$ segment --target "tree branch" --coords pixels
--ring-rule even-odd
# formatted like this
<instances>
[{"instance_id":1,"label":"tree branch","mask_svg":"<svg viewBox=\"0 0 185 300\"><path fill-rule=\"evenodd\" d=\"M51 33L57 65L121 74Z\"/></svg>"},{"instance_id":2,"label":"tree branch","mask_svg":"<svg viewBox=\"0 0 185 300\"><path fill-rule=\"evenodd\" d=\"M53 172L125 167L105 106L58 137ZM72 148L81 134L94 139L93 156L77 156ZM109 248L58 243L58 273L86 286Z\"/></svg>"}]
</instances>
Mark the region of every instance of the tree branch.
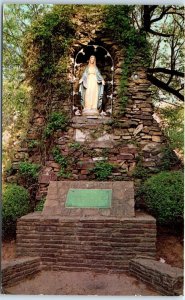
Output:
<instances>
[{"instance_id":1,"label":"tree branch","mask_svg":"<svg viewBox=\"0 0 185 300\"><path fill-rule=\"evenodd\" d=\"M148 68L147 70L148 72L154 74L152 73L157 73L161 72L167 74L175 76L184 77L184 73L182 72L180 72L176 70L167 69L165 68L159 67L157 68Z\"/></svg>"},{"instance_id":2,"label":"tree branch","mask_svg":"<svg viewBox=\"0 0 185 300\"><path fill-rule=\"evenodd\" d=\"M143 26L145 31L151 33L155 35L157 35L165 37L170 37L173 35L169 34L161 33L153 30L152 28L151 30L151 24L154 22L154 20L157 20L157 18L153 20L153 22L152 22L151 18L151 14L155 9L155 8L159 6L157 5L152 6L144 5L143 22ZM165 11L170 8L169 7L165 9L163 10Z\"/></svg>"},{"instance_id":3,"label":"tree branch","mask_svg":"<svg viewBox=\"0 0 185 300\"><path fill-rule=\"evenodd\" d=\"M184 101L184 96L178 92L178 91L173 88L169 86L164 82L158 79L152 75L151 74L147 74L149 75L147 76L149 81L156 86L172 94L182 101Z\"/></svg>"},{"instance_id":4,"label":"tree branch","mask_svg":"<svg viewBox=\"0 0 185 300\"><path fill-rule=\"evenodd\" d=\"M157 56L160 44L161 40L161 37L159 37L157 44L157 46L155 50L153 64L153 68L155 68L156 60L157 60Z\"/></svg>"},{"instance_id":5,"label":"tree branch","mask_svg":"<svg viewBox=\"0 0 185 300\"><path fill-rule=\"evenodd\" d=\"M167 34L158 32L153 30L153 29L150 28L146 31L155 35L166 37L171 37L174 35L172 34Z\"/></svg>"},{"instance_id":6,"label":"tree branch","mask_svg":"<svg viewBox=\"0 0 185 300\"><path fill-rule=\"evenodd\" d=\"M135 15L133 11L132 14L133 22L134 20L137 25L138 29L140 29L140 26L136 16Z\"/></svg>"},{"instance_id":7,"label":"tree branch","mask_svg":"<svg viewBox=\"0 0 185 300\"><path fill-rule=\"evenodd\" d=\"M150 22L151 24L160 20L164 17L169 9L173 7L171 6L170 6L165 9L164 5L163 7L163 10L161 14L158 18L153 19L152 18Z\"/></svg>"},{"instance_id":8,"label":"tree branch","mask_svg":"<svg viewBox=\"0 0 185 300\"><path fill-rule=\"evenodd\" d=\"M169 14L174 15L178 15L183 18L184 21L184 16L182 12L182 14L177 12L168 12L165 14L167 14L171 15Z\"/></svg>"},{"instance_id":9,"label":"tree branch","mask_svg":"<svg viewBox=\"0 0 185 300\"><path fill-rule=\"evenodd\" d=\"M182 87L177 90L178 92L184 89L184 85L183 84L180 86Z\"/></svg>"}]
</instances>

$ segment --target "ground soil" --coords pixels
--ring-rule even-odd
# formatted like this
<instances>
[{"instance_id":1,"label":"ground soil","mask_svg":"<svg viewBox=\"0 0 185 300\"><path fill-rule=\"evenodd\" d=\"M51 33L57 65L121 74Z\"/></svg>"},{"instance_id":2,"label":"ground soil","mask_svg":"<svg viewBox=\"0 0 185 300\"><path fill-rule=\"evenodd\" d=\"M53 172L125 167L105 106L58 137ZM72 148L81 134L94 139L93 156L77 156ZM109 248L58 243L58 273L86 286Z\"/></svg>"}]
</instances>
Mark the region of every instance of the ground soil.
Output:
<instances>
[{"instance_id":1,"label":"ground soil","mask_svg":"<svg viewBox=\"0 0 185 300\"><path fill-rule=\"evenodd\" d=\"M10 240L12 241L3 241L2 244L2 260L6 260L8 261L14 258L15 258L16 250L16 244L15 240Z\"/></svg>"},{"instance_id":2,"label":"ground soil","mask_svg":"<svg viewBox=\"0 0 185 300\"><path fill-rule=\"evenodd\" d=\"M156 296L161 295L153 290L144 283L138 280L135 277L124 274L126 273L120 274L109 273L103 274L96 273L92 271L87 272L51 271L42 271L32 279L26 279L18 284L8 288L2 292L7 294L20 295L73 295L105 295L114 296L118 295L149 296Z\"/></svg>"},{"instance_id":3,"label":"ground soil","mask_svg":"<svg viewBox=\"0 0 185 300\"><path fill-rule=\"evenodd\" d=\"M167 230L163 228L158 228L157 243L156 241L157 257L156 255L157 261L161 259L165 260L165 263L169 264L174 267L184 268L184 237L183 233L174 234L171 233Z\"/></svg>"}]
</instances>

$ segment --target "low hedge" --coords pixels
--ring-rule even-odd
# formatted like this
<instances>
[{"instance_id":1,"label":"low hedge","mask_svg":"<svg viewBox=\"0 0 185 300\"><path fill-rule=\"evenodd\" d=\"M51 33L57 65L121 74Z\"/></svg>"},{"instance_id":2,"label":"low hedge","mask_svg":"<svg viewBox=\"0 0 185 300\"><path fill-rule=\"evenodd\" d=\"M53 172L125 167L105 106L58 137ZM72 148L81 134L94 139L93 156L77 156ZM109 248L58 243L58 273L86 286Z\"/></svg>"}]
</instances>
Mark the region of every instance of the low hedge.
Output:
<instances>
[{"instance_id":1,"label":"low hedge","mask_svg":"<svg viewBox=\"0 0 185 300\"><path fill-rule=\"evenodd\" d=\"M8 184L4 187L3 191L2 212L2 228L3 238L8 238L15 237L16 231L16 223L17 219L26 214L30 212L30 208L29 193L24 187L16 185L17 184Z\"/></svg>"},{"instance_id":2,"label":"low hedge","mask_svg":"<svg viewBox=\"0 0 185 300\"><path fill-rule=\"evenodd\" d=\"M159 173L148 178L141 187L139 193L144 199L146 204L149 211L156 219L158 223L162 225L166 225L170 224L175 225L183 222L184 208L184 177L182 171L173 171L169 172L163 171Z\"/></svg>"}]
</instances>

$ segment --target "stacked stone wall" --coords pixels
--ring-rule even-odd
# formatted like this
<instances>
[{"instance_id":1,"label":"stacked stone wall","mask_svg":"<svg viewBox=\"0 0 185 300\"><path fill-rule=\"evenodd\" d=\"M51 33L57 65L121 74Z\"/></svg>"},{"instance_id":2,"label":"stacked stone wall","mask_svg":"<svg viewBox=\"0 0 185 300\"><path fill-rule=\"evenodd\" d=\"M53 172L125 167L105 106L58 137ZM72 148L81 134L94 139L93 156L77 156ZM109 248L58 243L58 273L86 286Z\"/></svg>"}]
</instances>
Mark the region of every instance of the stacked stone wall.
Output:
<instances>
[{"instance_id":1,"label":"stacked stone wall","mask_svg":"<svg viewBox=\"0 0 185 300\"><path fill-rule=\"evenodd\" d=\"M2 284L3 288L13 285L17 284L21 281L26 279L27 278L36 274L41 270L40 259L39 257L25 257L21 258L18 258L11 261L4 261L2 264Z\"/></svg>"},{"instance_id":2,"label":"stacked stone wall","mask_svg":"<svg viewBox=\"0 0 185 300\"><path fill-rule=\"evenodd\" d=\"M39 190L37 194L37 199L39 199L47 194L48 183L52 180L59 180L63 179L78 180L97 180L96 176L91 171L98 161L105 160L110 163L114 164L114 170L107 180L129 180L131 179L138 160L142 160L142 165L152 171L157 171L160 167L162 156L162 149L165 144L165 139L157 123L153 117L154 109L152 103L150 88L150 84L147 78L146 69L140 65L138 60L133 74L128 78L127 91L124 96L128 96L128 102L124 114L120 114L122 106L120 90L122 71L122 67L124 59L124 50L118 44L113 41L108 32L103 29L103 16L100 9L94 12L92 8L92 13L87 17L79 11L73 20L76 30L75 36L68 53L68 65L65 74L60 75L72 79L74 70L74 59L79 50L88 45L96 44L103 47L108 50L114 62L113 102L112 105L113 110L112 115L102 116L98 119L88 119L82 116L74 116L73 107L73 84L69 81L65 83L71 86L71 92L66 99L59 99L51 94L48 103L48 97L39 98L35 95L33 101L33 110L30 116L30 126L25 140L20 143L20 148L16 154L12 164L13 168L13 172L7 179L8 182L16 182L21 183L16 175L20 161L27 160L34 163L40 163L42 167L39 178ZM70 119L70 123L66 131L58 130L54 132L51 138L47 139L43 136L44 129L47 125L47 121L48 115L53 111L66 111ZM64 177L58 176L61 166L55 162L52 152L53 147L58 147L68 164L67 173ZM75 143L79 143L83 147L75 148Z\"/></svg>"},{"instance_id":3,"label":"stacked stone wall","mask_svg":"<svg viewBox=\"0 0 185 300\"><path fill-rule=\"evenodd\" d=\"M144 254L155 258L156 250L155 242L156 238L156 229L155 220L149 216L133 218L125 218L121 219L111 218L93 218L93 217L81 219L77 218L66 218L57 216L53 217L48 216L44 218L40 213L34 213L21 218L18 222L17 229L17 256L23 256L27 255L32 256L40 256L43 266L49 269L56 270L74 270L78 271L85 270L94 270L102 272L110 270L120 272L128 270L129 260L133 258L138 254Z\"/></svg>"},{"instance_id":4,"label":"stacked stone wall","mask_svg":"<svg viewBox=\"0 0 185 300\"><path fill-rule=\"evenodd\" d=\"M142 281L143 281L148 284L150 284L153 288L161 293L166 296L176 296L183 295L183 270L179 268L173 267L167 264L162 263L149 258L148 259L144 258L135 258L137 259L133 259L130 261L129 268L130 274L135 276Z\"/></svg>"}]
</instances>

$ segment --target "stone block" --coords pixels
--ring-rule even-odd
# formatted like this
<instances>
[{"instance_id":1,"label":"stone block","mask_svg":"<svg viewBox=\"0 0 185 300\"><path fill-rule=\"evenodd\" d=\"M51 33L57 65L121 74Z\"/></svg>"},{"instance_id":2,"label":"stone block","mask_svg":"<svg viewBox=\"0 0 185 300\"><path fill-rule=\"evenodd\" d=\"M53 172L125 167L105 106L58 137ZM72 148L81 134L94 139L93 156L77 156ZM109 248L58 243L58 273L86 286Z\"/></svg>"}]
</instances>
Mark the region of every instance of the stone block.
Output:
<instances>
[{"instance_id":1,"label":"stone block","mask_svg":"<svg viewBox=\"0 0 185 300\"><path fill-rule=\"evenodd\" d=\"M39 176L38 182L41 184L41 183L44 184L42 183L47 184L48 184L50 180L50 176L48 175L43 175Z\"/></svg>"},{"instance_id":2,"label":"stone block","mask_svg":"<svg viewBox=\"0 0 185 300\"><path fill-rule=\"evenodd\" d=\"M168 296L183 295L183 270L179 268L173 267L169 265L155 260L148 257L141 257L143 256L136 258L131 260L129 264L129 269L130 273L146 283L151 285L154 289L160 292L164 295Z\"/></svg>"},{"instance_id":3,"label":"stone block","mask_svg":"<svg viewBox=\"0 0 185 300\"><path fill-rule=\"evenodd\" d=\"M150 133L148 132L150 131L148 127L145 126L142 130L142 132L146 133Z\"/></svg>"},{"instance_id":4,"label":"stone block","mask_svg":"<svg viewBox=\"0 0 185 300\"><path fill-rule=\"evenodd\" d=\"M82 175L86 175L90 172L87 170L81 170L80 174L81 173Z\"/></svg>"},{"instance_id":5,"label":"stone block","mask_svg":"<svg viewBox=\"0 0 185 300\"><path fill-rule=\"evenodd\" d=\"M57 175L53 172L52 171L49 175L50 182L51 181L57 181Z\"/></svg>"},{"instance_id":6,"label":"stone block","mask_svg":"<svg viewBox=\"0 0 185 300\"><path fill-rule=\"evenodd\" d=\"M142 134L142 139L152 139L152 137L153 136L144 134L143 136Z\"/></svg>"},{"instance_id":7,"label":"stone block","mask_svg":"<svg viewBox=\"0 0 185 300\"><path fill-rule=\"evenodd\" d=\"M162 136L162 132L158 131L150 131L150 135L151 134L155 136Z\"/></svg>"},{"instance_id":8,"label":"stone block","mask_svg":"<svg viewBox=\"0 0 185 300\"><path fill-rule=\"evenodd\" d=\"M154 155L160 153L161 149L161 145L157 144L159 143L153 142L149 142L151 143L148 143L145 145L144 146L142 149L144 151L152 153Z\"/></svg>"},{"instance_id":9,"label":"stone block","mask_svg":"<svg viewBox=\"0 0 185 300\"><path fill-rule=\"evenodd\" d=\"M83 175L85 174L81 175L78 176L79 180L86 180L87 179L87 175Z\"/></svg>"},{"instance_id":10,"label":"stone block","mask_svg":"<svg viewBox=\"0 0 185 300\"><path fill-rule=\"evenodd\" d=\"M152 141L155 142L160 143L161 141L161 137L157 135L158 136L152 136Z\"/></svg>"},{"instance_id":11,"label":"stone block","mask_svg":"<svg viewBox=\"0 0 185 300\"><path fill-rule=\"evenodd\" d=\"M133 133L134 135L134 136L138 134L138 133L142 131L143 127L143 124L139 124L136 129L135 129Z\"/></svg>"},{"instance_id":12,"label":"stone block","mask_svg":"<svg viewBox=\"0 0 185 300\"><path fill-rule=\"evenodd\" d=\"M97 142L112 141L113 141L114 137L112 134L104 133L103 135L96 139Z\"/></svg>"},{"instance_id":13,"label":"stone block","mask_svg":"<svg viewBox=\"0 0 185 300\"><path fill-rule=\"evenodd\" d=\"M79 130L81 129L75 129L75 133L74 140L77 142L84 142L88 140L89 138L89 132L85 131L87 132L83 131Z\"/></svg>"},{"instance_id":14,"label":"stone block","mask_svg":"<svg viewBox=\"0 0 185 300\"><path fill-rule=\"evenodd\" d=\"M131 136L129 135L127 136L122 136L122 139L125 140L131 140Z\"/></svg>"},{"instance_id":15,"label":"stone block","mask_svg":"<svg viewBox=\"0 0 185 300\"><path fill-rule=\"evenodd\" d=\"M151 112L152 114L153 110L154 109L147 107L143 107L140 109L144 112Z\"/></svg>"},{"instance_id":16,"label":"stone block","mask_svg":"<svg viewBox=\"0 0 185 300\"><path fill-rule=\"evenodd\" d=\"M16 175L11 175L13 176L8 176L6 180L7 180L8 183L17 183L18 179Z\"/></svg>"},{"instance_id":17,"label":"stone block","mask_svg":"<svg viewBox=\"0 0 185 300\"><path fill-rule=\"evenodd\" d=\"M101 149L106 148L112 148L110 149L114 148L115 142L113 141L93 141L95 142L91 142L89 145L90 148L92 149L101 148L99 149L103 148Z\"/></svg>"},{"instance_id":18,"label":"stone block","mask_svg":"<svg viewBox=\"0 0 185 300\"><path fill-rule=\"evenodd\" d=\"M125 160L133 159L134 159L134 158L133 154L126 153L122 153L121 151L120 155L117 156L117 159L120 160L124 160L127 159Z\"/></svg>"},{"instance_id":19,"label":"stone block","mask_svg":"<svg viewBox=\"0 0 185 300\"><path fill-rule=\"evenodd\" d=\"M156 165L155 161L154 161L150 159L145 159L145 161L143 161L143 166L146 167L155 167Z\"/></svg>"},{"instance_id":20,"label":"stone block","mask_svg":"<svg viewBox=\"0 0 185 300\"><path fill-rule=\"evenodd\" d=\"M60 169L61 168L60 164L57 163L53 161L51 161L48 165L48 166L53 168Z\"/></svg>"},{"instance_id":21,"label":"stone block","mask_svg":"<svg viewBox=\"0 0 185 300\"><path fill-rule=\"evenodd\" d=\"M97 161L103 161L108 159L104 157L93 157L92 160L96 162Z\"/></svg>"}]
</instances>

